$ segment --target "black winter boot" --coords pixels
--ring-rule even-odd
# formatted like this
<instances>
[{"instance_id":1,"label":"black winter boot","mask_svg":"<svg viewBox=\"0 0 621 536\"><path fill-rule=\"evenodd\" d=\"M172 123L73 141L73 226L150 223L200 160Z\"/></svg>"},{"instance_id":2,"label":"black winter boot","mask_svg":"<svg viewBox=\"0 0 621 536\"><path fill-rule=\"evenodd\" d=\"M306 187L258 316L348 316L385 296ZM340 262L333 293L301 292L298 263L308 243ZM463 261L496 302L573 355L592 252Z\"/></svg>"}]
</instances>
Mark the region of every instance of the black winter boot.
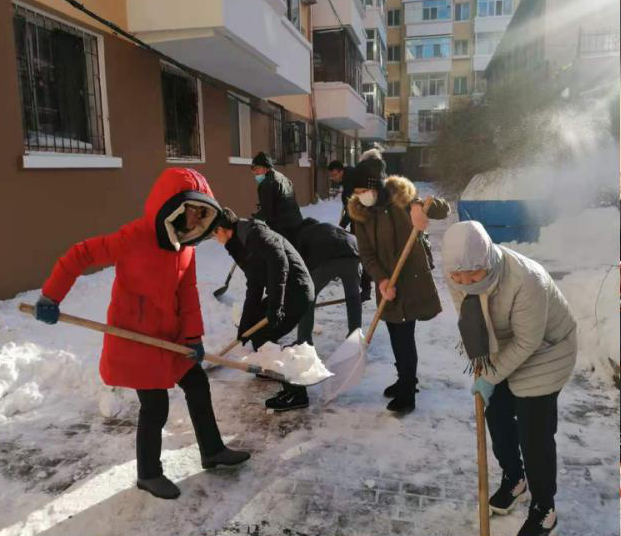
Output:
<instances>
[{"instance_id":1,"label":"black winter boot","mask_svg":"<svg viewBox=\"0 0 621 536\"><path fill-rule=\"evenodd\" d=\"M396 397L388 403L387 408L390 411L403 414L411 412L415 409L415 395L413 391L408 392L402 392L398 393Z\"/></svg>"},{"instance_id":2,"label":"black winter boot","mask_svg":"<svg viewBox=\"0 0 621 536\"><path fill-rule=\"evenodd\" d=\"M556 514L554 508L541 508L535 504L529 509L529 515L526 521L516 536L558 536L558 523Z\"/></svg>"},{"instance_id":3,"label":"black winter boot","mask_svg":"<svg viewBox=\"0 0 621 536\"><path fill-rule=\"evenodd\" d=\"M399 380L396 381L396 382L386 388L383 393L385 397L389 398L393 398L397 397L399 393L400 385ZM418 393L420 391L415 387L414 386L413 391L414 393Z\"/></svg>"},{"instance_id":4,"label":"black winter boot","mask_svg":"<svg viewBox=\"0 0 621 536\"><path fill-rule=\"evenodd\" d=\"M178 487L164 475L150 479L137 479L137 486L139 489L147 491L156 497L164 499L175 499L180 496L180 491Z\"/></svg>"},{"instance_id":5,"label":"black winter boot","mask_svg":"<svg viewBox=\"0 0 621 536\"><path fill-rule=\"evenodd\" d=\"M219 465L234 466L244 462L250 458L250 453L243 451L236 451L225 447L223 450L212 456L202 456L201 459L202 467L205 469L213 468Z\"/></svg>"},{"instance_id":6,"label":"black winter boot","mask_svg":"<svg viewBox=\"0 0 621 536\"><path fill-rule=\"evenodd\" d=\"M496 513L502 515L506 515L510 513L519 502L527 499L527 495L528 487L524 476L517 480L511 480L503 473L500 488L490 497L489 504L491 513Z\"/></svg>"}]
</instances>

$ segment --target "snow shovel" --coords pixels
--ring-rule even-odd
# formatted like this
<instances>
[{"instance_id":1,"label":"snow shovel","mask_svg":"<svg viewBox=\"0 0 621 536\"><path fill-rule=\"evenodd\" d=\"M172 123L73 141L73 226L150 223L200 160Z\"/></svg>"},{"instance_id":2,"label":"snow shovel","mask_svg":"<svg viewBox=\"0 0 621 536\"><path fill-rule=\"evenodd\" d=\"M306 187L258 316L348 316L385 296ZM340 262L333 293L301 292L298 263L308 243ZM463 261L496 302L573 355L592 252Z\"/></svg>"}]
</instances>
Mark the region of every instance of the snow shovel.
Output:
<instances>
[{"instance_id":1,"label":"snow shovel","mask_svg":"<svg viewBox=\"0 0 621 536\"><path fill-rule=\"evenodd\" d=\"M264 327L268 324L268 319L265 318L242 334L243 337L249 337ZM236 339L218 353L219 356L224 356L239 344L242 340ZM344 303L346 300L344 298L324 302L316 304L315 308L324 307ZM210 370L217 368L219 365L215 363L210 363L206 368Z\"/></svg>"},{"instance_id":2,"label":"snow shovel","mask_svg":"<svg viewBox=\"0 0 621 536\"><path fill-rule=\"evenodd\" d=\"M214 297L218 299L228 290L228 287L233 274L238 264L234 263L228 274L228 275L223 286L217 289L213 292Z\"/></svg>"},{"instance_id":3,"label":"snow shovel","mask_svg":"<svg viewBox=\"0 0 621 536\"><path fill-rule=\"evenodd\" d=\"M186 355L191 354L192 350L185 346L168 341L155 338L150 336L94 321L70 315L61 313L59 317L59 321L72 324L119 337ZM236 369L253 374L262 374L278 381L290 381L283 374L254 365L226 359L220 356L205 353L204 359L226 367ZM34 315L35 306L28 304L20 303L18 307L20 311L29 314ZM252 328L260 329L258 324Z\"/></svg>"},{"instance_id":4,"label":"snow shovel","mask_svg":"<svg viewBox=\"0 0 621 536\"><path fill-rule=\"evenodd\" d=\"M382 298L365 338L360 329L355 330L327 360L326 366L334 375L324 382L322 396L325 406L333 400L340 394L358 384L364 375L366 367L366 351L371 341L387 302L386 298ZM388 288L393 288L410 253L418 237L419 231L413 227L407 242L402 251L388 284ZM433 199L429 196L425 201L423 208L424 214L428 212Z\"/></svg>"}]
</instances>

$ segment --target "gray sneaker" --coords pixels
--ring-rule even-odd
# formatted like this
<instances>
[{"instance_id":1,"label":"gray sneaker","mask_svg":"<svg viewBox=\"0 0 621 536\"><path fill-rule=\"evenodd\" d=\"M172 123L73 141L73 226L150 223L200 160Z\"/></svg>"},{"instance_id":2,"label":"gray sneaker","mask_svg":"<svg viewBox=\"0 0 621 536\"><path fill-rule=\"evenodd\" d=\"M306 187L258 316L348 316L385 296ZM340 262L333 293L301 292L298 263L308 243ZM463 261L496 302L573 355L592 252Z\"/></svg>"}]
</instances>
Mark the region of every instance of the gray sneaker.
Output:
<instances>
[{"instance_id":1,"label":"gray sneaker","mask_svg":"<svg viewBox=\"0 0 621 536\"><path fill-rule=\"evenodd\" d=\"M150 479L137 479L137 486L139 489L147 491L156 497L164 499L175 499L180 496L180 491L178 487L164 475Z\"/></svg>"}]
</instances>

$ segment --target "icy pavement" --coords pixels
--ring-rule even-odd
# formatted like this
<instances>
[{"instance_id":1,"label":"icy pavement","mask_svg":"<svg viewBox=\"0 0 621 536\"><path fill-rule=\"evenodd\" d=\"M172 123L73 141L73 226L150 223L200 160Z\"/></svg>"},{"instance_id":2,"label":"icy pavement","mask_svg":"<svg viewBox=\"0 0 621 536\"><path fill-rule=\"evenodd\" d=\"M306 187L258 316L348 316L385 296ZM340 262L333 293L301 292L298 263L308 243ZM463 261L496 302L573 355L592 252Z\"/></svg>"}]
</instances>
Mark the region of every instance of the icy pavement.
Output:
<instances>
[{"instance_id":1,"label":"icy pavement","mask_svg":"<svg viewBox=\"0 0 621 536\"><path fill-rule=\"evenodd\" d=\"M166 474L178 484L183 494L177 501L162 501L136 489L134 441L137 402L131 390L112 391L101 384L96 370L102 336L69 326L44 326L15 311L17 302L37 299L34 291L0 303L0 536L39 534L65 536L143 535L268 536L465 536L478 534L476 503L477 478L474 407L462 358L456 354L456 315L437 267L436 278L445 310L437 319L417 325L420 389L415 412L399 419L386 411L382 390L396 377L388 337L383 323L374 336L364 381L325 409L316 404L320 387L311 388L311 407L307 410L268 415L262 401L279 389L277 383L260 381L237 371L220 369L210 372L214 407L227 444L252 450L253 457L241 469L203 471L181 391L171 391L170 416L165 430L163 462ZM606 378L601 346L583 346L579 367L560 397L558 510L562 536L610 536L619 534L619 395ZM222 303L216 302L211 293L223 283L231 261L216 243L206 243L198 247L199 284L207 333L206 348L217 350L233 338L246 286L242 274L236 273ZM575 269L582 257L554 260L562 288L569 295L585 334L595 325L615 326L618 347L617 275L614 295L600 292L601 284L585 285L597 275L600 282L608 272L604 261ZM66 312L103 320L113 272L108 270L80 279L62 306ZM318 310L315 337L319 356L328 356L344 339L347 329L343 304ZM523 505L509 517L492 519L492 536L515 536L527 512ZM337 221L340 205L334 200L304 210L321 220ZM439 244L449 221L433 222L430 229L436 264L440 266ZM321 301L343 296L341 286L334 284L321 293ZM491 488L501 477L490 450ZM616 263L618 229L613 229L611 263ZM374 308L366 302L363 326L369 326ZM537 258L535 247L528 253Z\"/></svg>"}]
</instances>

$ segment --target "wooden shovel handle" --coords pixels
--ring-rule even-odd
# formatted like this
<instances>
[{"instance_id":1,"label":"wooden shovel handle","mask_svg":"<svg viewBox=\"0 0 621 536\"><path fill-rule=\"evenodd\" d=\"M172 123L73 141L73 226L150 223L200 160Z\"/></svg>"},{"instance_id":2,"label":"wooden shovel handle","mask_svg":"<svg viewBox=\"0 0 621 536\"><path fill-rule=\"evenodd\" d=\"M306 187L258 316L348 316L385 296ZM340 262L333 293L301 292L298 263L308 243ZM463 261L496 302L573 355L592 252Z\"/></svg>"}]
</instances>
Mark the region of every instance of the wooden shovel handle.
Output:
<instances>
[{"instance_id":1,"label":"wooden shovel handle","mask_svg":"<svg viewBox=\"0 0 621 536\"><path fill-rule=\"evenodd\" d=\"M75 325L115 336L182 354L188 357L192 353L192 349L186 346L178 344L121 328L78 317L60 312L59 321ZM266 371L257 366L223 358L224 357L206 353L204 357L207 360L226 367L252 373L260 373L276 377L272 371ZM29 314L34 314L35 309L33 305L20 303L18 307L20 311ZM278 375L277 379L281 379L282 375Z\"/></svg>"},{"instance_id":2,"label":"wooden shovel handle","mask_svg":"<svg viewBox=\"0 0 621 536\"><path fill-rule=\"evenodd\" d=\"M413 228L407 242L403 249L389 281L388 288L394 287L405 263L413 248L419 233L418 229ZM383 296L380 304L377 309L372 322L366 335L365 341L367 345L370 343L378 324L381 316L386 305L387 301ZM433 201L433 197L427 197L423 206L423 211L426 215Z\"/></svg>"},{"instance_id":3,"label":"wooden shovel handle","mask_svg":"<svg viewBox=\"0 0 621 536\"><path fill-rule=\"evenodd\" d=\"M488 468L487 463L486 427L484 412L484 400L480 393L476 393L475 397L476 413L477 435L478 476L479 502L480 536L490 536L489 496Z\"/></svg>"},{"instance_id":4,"label":"wooden shovel handle","mask_svg":"<svg viewBox=\"0 0 621 536\"><path fill-rule=\"evenodd\" d=\"M249 329L242 334L243 338L249 337L264 327L268 325L268 320L269 319L265 318L259 322ZM242 341L236 339L224 348L218 353L219 356L223 356L225 355L234 348Z\"/></svg>"}]
</instances>

